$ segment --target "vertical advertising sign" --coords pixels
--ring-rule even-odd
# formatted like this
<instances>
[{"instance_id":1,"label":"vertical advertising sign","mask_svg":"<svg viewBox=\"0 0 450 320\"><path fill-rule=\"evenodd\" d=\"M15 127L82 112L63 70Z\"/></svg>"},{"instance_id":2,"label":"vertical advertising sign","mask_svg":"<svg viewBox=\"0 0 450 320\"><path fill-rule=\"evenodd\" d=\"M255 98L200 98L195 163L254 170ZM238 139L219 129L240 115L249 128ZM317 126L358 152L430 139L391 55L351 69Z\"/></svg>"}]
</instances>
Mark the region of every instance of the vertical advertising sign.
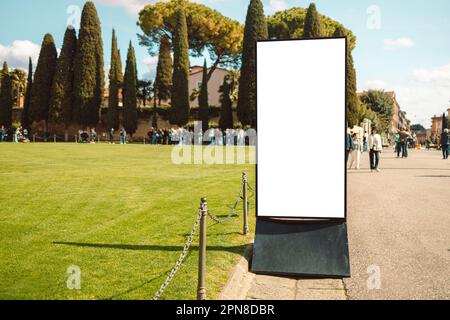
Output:
<instances>
[{"instance_id":1,"label":"vertical advertising sign","mask_svg":"<svg viewBox=\"0 0 450 320\"><path fill-rule=\"evenodd\" d=\"M258 135L257 156L257 217L313 218L318 219L346 219L346 195L345 133L346 127L345 105L346 77L346 38L325 38L317 39L257 41L257 131Z\"/></svg>"}]
</instances>

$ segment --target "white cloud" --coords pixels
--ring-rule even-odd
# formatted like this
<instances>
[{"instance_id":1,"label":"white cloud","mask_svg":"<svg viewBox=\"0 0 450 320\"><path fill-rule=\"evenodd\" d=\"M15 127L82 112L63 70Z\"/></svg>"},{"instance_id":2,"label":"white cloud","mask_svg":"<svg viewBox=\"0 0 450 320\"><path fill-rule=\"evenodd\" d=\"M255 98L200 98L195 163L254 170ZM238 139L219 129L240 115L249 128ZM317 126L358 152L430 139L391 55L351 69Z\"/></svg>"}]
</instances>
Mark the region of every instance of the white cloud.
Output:
<instances>
[{"instance_id":1,"label":"white cloud","mask_svg":"<svg viewBox=\"0 0 450 320\"><path fill-rule=\"evenodd\" d=\"M432 82L438 82L447 81L447 85L450 81L450 64L449 64L438 67L431 68L425 69L417 69L413 70L413 76L416 81L427 83Z\"/></svg>"},{"instance_id":2,"label":"white cloud","mask_svg":"<svg viewBox=\"0 0 450 320\"><path fill-rule=\"evenodd\" d=\"M377 90L386 90L388 86L388 83L382 80L367 80L364 85L363 90L368 90L372 89Z\"/></svg>"},{"instance_id":3,"label":"white cloud","mask_svg":"<svg viewBox=\"0 0 450 320\"><path fill-rule=\"evenodd\" d=\"M421 124L428 128L431 124L431 117L434 115L440 115L450 107L450 63L438 67L415 69L406 80L398 85L393 87L397 94L397 98L402 108L408 112L408 117L412 122Z\"/></svg>"},{"instance_id":4,"label":"white cloud","mask_svg":"<svg viewBox=\"0 0 450 320\"><path fill-rule=\"evenodd\" d=\"M27 70L28 68L28 60L30 56L32 58L33 66L36 67L37 62L41 46L30 41L26 40L16 40L10 45L4 45L0 44L0 62L7 61L9 68L21 68Z\"/></svg>"},{"instance_id":5,"label":"white cloud","mask_svg":"<svg viewBox=\"0 0 450 320\"><path fill-rule=\"evenodd\" d=\"M151 79L155 78L156 74L156 69L158 61L158 56L153 56L155 57L150 56L146 56L142 61L142 63L146 66L148 71L139 76L139 78L150 79Z\"/></svg>"},{"instance_id":6,"label":"white cloud","mask_svg":"<svg viewBox=\"0 0 450 320\"><path fill-rule=\"evenodd\" d=\"M145 6L153 4L157 2L166 2L170 0L93 0L98 3L106 5L113 6L123 7L127 12L129 14L133 16L137 16L138 14ZM216 3L223 2L231 0L190 0L198 3ZM271 0L277 2L284 2L281 0Z\"/></svg>"},{"instance_id":7,"label":"white cloud","mask_svg":"<svg viewBox=\"0 0 450 320\"><path fill-rule=\"evenodd\" d=\"M285 0L270 0L268 5L264 7L264 11L267 13L274 13L278 11L282 11L287 9L288 7L287 2L286 4Z\"/></svg>"},{"instance_id":8,"label":"white cloud","mask_svg":"<svg viewBox=\"0 0 450 320\"><path fill-rule=\"evenodd\" d=\"M415 45L414 41L408 38L399 38L397 39L384 39L383 44L384 44L384 48L390 50L395 50L401 48L411 48L415 46Z\"/></svg>"},{"instance_id":9,"label":"white cloud","mask_svg":"<svg viewBox=\"0 0 450 320\"><path fill-rule=\"evenodd\" d=\"M149 5L159 1L165 1L163 0L110 0L95 0L95 2L111 6L116 6L123 7L130 15L137 16L140 11L147 5Z\"/></svg>"}]
</instances>

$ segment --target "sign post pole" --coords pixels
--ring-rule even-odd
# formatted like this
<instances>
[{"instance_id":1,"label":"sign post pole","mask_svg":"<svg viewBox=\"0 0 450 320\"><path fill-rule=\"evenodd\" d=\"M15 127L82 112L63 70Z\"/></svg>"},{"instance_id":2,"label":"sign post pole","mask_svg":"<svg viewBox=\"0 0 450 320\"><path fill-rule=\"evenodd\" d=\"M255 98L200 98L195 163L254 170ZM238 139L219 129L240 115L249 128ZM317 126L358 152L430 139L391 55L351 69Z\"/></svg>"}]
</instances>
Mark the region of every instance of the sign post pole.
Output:
<instances>
[{"instance_id":1,"label":"sign post pole","mask_svg":"<svg viewBox=\"0 0 450 320\"><path fill-rule=\"evenodd\" d=\"M205 284L206 262L206 226L207 206L207 202L206 198L202 198L201 201L201 208L200 206L201 214L200 226L199 245L199 254L198 277L197 300L206 300L206 288Z\"/></svg>"},{"instance_id":2,"label":"sign post pole","mask_svg":"<svg viewBox=\"0 0 450 320\"><path fill-rule=\"evenodd\" d=\"M249 233L248 220L248 210L247 191L247 176L246 172L243 172L242 177L243 181L242 186L243 184L243 217L244 221L243 230L243 234L246 235Z\"/></svg>"}]
</instances>

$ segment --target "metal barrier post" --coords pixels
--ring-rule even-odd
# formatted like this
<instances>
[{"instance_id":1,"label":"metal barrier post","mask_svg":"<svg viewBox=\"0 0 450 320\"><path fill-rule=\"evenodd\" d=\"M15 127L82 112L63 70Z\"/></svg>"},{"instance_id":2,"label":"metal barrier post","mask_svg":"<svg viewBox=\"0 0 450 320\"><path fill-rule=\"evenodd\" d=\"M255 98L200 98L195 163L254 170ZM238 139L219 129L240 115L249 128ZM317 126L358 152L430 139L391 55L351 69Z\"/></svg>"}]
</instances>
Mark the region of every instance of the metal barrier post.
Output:
<instances>
[{"instance_id":1,"label":"metal barrier post","mask_svg":"<svg viewBox=\"0 0 450 320\"><path fill-rule=\"evenodd\" d=\"M74 135L75 141L75 143L78 143L77 135Z\"/></svg>"},{"instance_id":2,"label":"metal barrier post","mask_svg":"<svg viewBox=\"0 0 450 320\"><path fill-rule=\"evenodd\" d=\"M243 234L246 235L249 233L248 220L248 208L247 189L247 175L244 171L243 173L242 176L243 184L242 182L243 192L243 217L244 221L243 230Z\"/></svg>"},{"instance_id":3,"label":"metal barrier post","mask_svg":"<svg viewBox=\"0 0 450 320\"><path fill-rule=\"evenodd\" d=\"M58 142L56 140L56 134L54 134L54 143Z\"/></svg>"},{"instance_id":4,"label":"metal barrier post","mask_svg":"<svg viewBox=\"0 0 450 320\"><path fill-rule=\"evenodd\" d=\"M33 143L37 142L35 140L36 134L33 134Z\"/></svg>"},{"instance_id":5,"label":"metal barrier post","mask_svg":"<svg viewBox=\"0 0 450 320\"><path fill-rule=\"evenodd\" d=\"M200 230L199 239L199 255L198 276L197 300L206 300L205 274L206 272L206 229L207 205L207 201L205 197L201 199L201 203L200 207L201 211Z\"/></svg>"}]
</instances>

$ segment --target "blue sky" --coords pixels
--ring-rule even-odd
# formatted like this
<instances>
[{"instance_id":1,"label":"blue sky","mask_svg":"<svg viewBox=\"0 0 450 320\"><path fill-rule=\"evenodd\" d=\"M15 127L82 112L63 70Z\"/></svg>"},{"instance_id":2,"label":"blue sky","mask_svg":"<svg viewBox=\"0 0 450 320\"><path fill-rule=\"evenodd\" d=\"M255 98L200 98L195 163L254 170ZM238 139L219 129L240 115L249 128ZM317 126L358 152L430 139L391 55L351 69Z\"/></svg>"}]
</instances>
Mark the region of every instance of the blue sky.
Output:
<instances>
[{"instance_id":1,"label":"blue sky","mask_svg":"<svg viewBox=\"0 0 450 320\"><path fill-rule=\"evenodd\" d=\"M357 46L353 53L357 72L359 90L378 88L396 91L398 100L412 122L430 126L430 117L435 114L440 114L450 106L450 0L378 0L315 0L317 7L320 12L341 22L357 36ZM11 67L26 67L28 55L37 58L43 35L48 32L52 33L59 48L62 44L62 40L67 23L77 22L77 14L84 4L84 0L1 0L0 5L1 18L0 23L0 62L7 61ZM138 11L145 5L156 1L150 0L94 0L101 20L105 55L105 65L109 64L111 32L112 28L116 29L123 60L125 58L128 43L131 39L135 46L140 76L153 77L157 59L148 55L146 49L138 46L136 34L140 31L136 24ZM249 0L197 0L232 18L244 23ZM311 1L297 0L263 0L266 15L295 6L307 7ZM192 60L191 64L200 64L201 60Z\"/></svg>"}]
</instances>

